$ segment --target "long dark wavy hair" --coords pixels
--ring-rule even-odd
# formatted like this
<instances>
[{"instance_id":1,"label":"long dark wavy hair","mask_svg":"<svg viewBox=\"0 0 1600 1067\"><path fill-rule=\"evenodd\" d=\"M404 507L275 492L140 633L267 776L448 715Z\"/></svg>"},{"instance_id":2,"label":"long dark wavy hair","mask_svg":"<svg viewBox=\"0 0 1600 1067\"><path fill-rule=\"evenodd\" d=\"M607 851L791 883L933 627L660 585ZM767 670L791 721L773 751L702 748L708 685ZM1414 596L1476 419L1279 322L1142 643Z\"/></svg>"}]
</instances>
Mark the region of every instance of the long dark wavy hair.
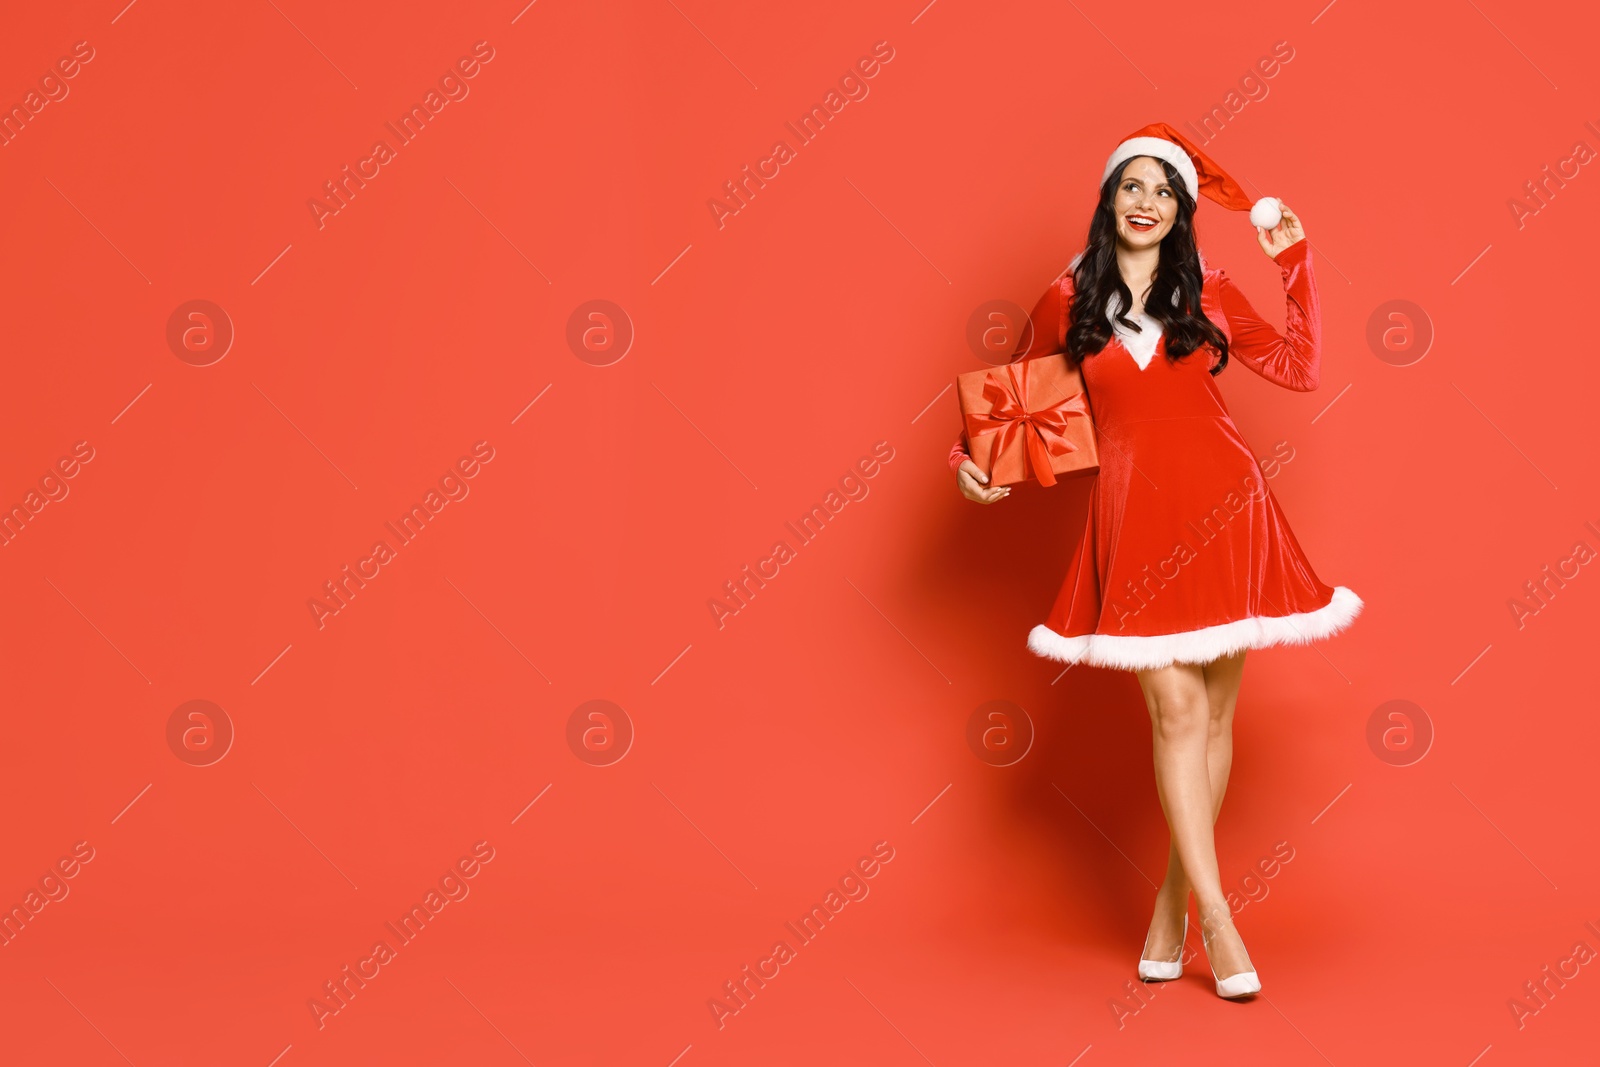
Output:
<instances>
[{"instance_id":1,"label":"long dark wavy hair","mask_svg":"<svg viewBox=\"0 0 1600 1067\"><path fill-rule=\"evenodd\" d=\"M1161 242L1159 263L1143 310L1162 324L1167 357L1175 363L1204 345L1211 345L1221 357L1210 373L1219 374L1228 362L1228 338L1201 310L1202 271L1192 226L1196 204L1173 165L1159 159L1178 204L1173 226ZM1117 320L1137 332L1139 325L1127 317L1133 306L1132 293L1119 272L1114 198L1130 159L1115 169L1103 185L1090 226L1088 244L1074 271L1074 290L1067 341L1068 363L1076 370L1084 359L1103 350L1114 333L1105 312L1112 296L1118 297Z\"/></svg>"}]
</instances>

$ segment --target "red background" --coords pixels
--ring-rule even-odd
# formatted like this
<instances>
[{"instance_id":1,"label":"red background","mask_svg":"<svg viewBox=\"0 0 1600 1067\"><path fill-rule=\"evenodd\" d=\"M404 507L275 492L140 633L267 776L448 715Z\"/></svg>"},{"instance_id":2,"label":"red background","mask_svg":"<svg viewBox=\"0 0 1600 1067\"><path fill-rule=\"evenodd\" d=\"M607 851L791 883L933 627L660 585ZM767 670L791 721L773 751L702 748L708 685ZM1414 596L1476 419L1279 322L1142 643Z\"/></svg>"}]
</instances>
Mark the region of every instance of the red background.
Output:
<instances>
[{"instance_id":1,"label":"red background","mask_svg":"<svg viewBox=\"0 0 1600 1067\"><path fill-rule=\"evenodd\" d=\"M16 8L0 34L0 101L17 102L81 39L95 56L0 154L6 217L0 502L17 505L79 440L95 455L0 554L6 708L0 901L18 904L80 840L95 856L0 952L0 1030L8 1064L788 1064L1535 1063L1593 1055L1600 976L1587 964L1520 1026L1507 1001L1583 943L1600 950L1592 686L1583 682L1600 584L1587 565L1520 628L1507 603L1581 541L1600 548L1589 330L1598 178L1585 167L1520 226L1508 202L1600 126L1592 12L1506 3L1142 5L816 4L775 9L721 2L193 5L116 0ZM973 309L999 298L1029 307L1081 245L1104 159L1119 138L1150 121L1197 122L1284 40L1294 54L1205 145L1252 192L1287 199L1313 242L1324 313L1323 388L1296 395L1232 367L1221 384L1259 456L1286 440L1296 455L1271 484L1322 579L1362 594L1365 613L1336 640L1250 654L1217 848L1265 993L1247 1005L1217 1000L1200 959L1142 1003L1128 989L1167 849L1135 678L1036 659L1022 643L1057 592L1088 487L1031 488L990 509L960 500L943 460L956 428L953 376L982 365L963 339ZM307 1003L480 840L495 850L457 900L320 1029ZM495 455L419 537L320 630L306 604L481 440ZM857 900L720 1029L707 1005L880 840L895 851ZM319 229L307 203L480 40L495 54L417 138ZM881 440L894 452L855 501L720 630L707 604ZM706 205L881 40L894 50L868 88L720 229ZM1243 217L1202 205L1201 246L1280 324L1282 291ZM995 768L967 746L967 720L990 699L1023 707L1037 735L1021 762ZM194 367L166 344L168 318L196 298L220 305L237 333L224 359ZM595 298L621 306L636 335L624 358L596 367L567 346L568 318ZM619 704L635 736L619 762L587 765L566 740L573 709L594 698ZM166 739L175 708L194 699L218 704L236 735L220 762L193 766ZM1368 321L1389 300L1413 301L1436 333L1423 359L1397 367L1367 343ZM1376 708L1410 700L1436 736L1422 759L1399 766L1366 733ZM1294 859L1246 882L1283 841Z\"/></svg>"}]
</instances>

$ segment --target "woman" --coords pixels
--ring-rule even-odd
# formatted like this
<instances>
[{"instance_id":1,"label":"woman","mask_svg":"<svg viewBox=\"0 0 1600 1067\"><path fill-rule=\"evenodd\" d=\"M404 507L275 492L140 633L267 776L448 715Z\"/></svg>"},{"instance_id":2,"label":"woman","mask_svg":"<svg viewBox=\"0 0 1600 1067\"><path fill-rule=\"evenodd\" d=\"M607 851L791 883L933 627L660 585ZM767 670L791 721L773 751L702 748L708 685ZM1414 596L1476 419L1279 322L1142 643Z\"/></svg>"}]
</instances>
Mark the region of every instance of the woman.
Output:
<instances>
[{"instance_id":1,"label":"woman","mask_svg":"<svg viewBox=\"0 0 1600 1067\"><path fill-rule=\"evenodd\" d=\"M1060 352L1082 373L1096 428L1100 465L1091 490L1088 520L1053 610L1029 635L1029 648L1041 657L1134 671L1151 715L1157 791L1171 832L1167 869L1138 969L1146 981L1179 978L1192 891L1219 997L1248 997L1262 988L1221 890L1213 833L1232 763L1231 727L1247 649L1326 638L1349 625L1363 605L1348 587L1329 587L1317 578L1264 480L1262 468L1232 421L1214 379L1233 358L1286 389L1309 392L1319 385L1320 312L1303 225L1287 205L1259 202L1252 214L1261 248L1280 268L1288 299L1285 336L1259 317L1224 271L1207 268L1196 249L1193 216L1201 192L1231 209L1251 206L1236 184L1171 126L1154 123L1122 142L1109 158L1086 248L1036 305L1027 344L1012 361ZM950 458L962 495L987 505L1007 497L1010 487L991 487L958 438Z\"/></svg>"}]
</instances>

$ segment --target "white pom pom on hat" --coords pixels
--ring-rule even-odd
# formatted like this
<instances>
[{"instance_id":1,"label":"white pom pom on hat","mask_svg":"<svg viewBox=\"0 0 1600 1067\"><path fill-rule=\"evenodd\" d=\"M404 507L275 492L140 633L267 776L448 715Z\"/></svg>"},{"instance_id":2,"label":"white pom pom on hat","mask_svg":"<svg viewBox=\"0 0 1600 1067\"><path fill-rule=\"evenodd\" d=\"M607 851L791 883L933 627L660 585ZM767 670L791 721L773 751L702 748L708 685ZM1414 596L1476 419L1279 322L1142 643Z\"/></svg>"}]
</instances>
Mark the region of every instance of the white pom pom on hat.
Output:
<instances>
[{"instance_id":1,"label":"white pom pom on hat","mask_svg":"<svg viewBox=\"0 0 1600 1067\"><path fill-rule=\"evenodd\" d=\"M1275 228L1282 219L1281 203L1276 197L1266 197L1257 201L1251 208L1249 217L1252 224L1267 229Z\"/></svg>"},{"instance_id":2,"label":"white pom pom on hat","mask_svg":"<svg viewBox=\"0 0 1600 1067\"><path fill-rule=\"evenodd\" d=\"M1151 156L1169 163L1176 169L1192 197L1197 200L1203 195L1231 210L1249 210L1251 224L1267 229L1277 226L1282 217L1280 201L1273 197L1265 197L1253 203L1238 184L1188 139L1167 123L1153 123L1136 131L1118 145L1107 161L1102 177L1102 184L1124 161L1137 156Z\"/></svg>"}]
</instances>

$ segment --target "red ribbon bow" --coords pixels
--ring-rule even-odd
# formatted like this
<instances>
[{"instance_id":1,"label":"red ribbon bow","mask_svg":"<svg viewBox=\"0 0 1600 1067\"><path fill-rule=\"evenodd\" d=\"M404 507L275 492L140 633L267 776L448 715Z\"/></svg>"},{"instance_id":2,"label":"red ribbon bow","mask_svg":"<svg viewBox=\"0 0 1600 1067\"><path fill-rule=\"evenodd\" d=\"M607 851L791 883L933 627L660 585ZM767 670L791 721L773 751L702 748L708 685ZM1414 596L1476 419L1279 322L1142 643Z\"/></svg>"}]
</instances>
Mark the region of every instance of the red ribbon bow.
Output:
<instances>
[{"instance_id":1,"label":"red ribbon bow","mask_svg":"<svg viewBox=\"0 0 1600 1067\"><path fill-rule=\"evenodd\" d=\"M1078 449L1065 436L1068 418L1075 416L1089 417L1086 397L1081 390L1064 397L1045 407L1031 411L1027 409L1029 359L991 370L985 381L982 397L991 405L988 413L970 413L965 417L969 441L985 434L998 434L990 454L991 471L1001 455L1020 434L1024 443L1024 472L1031 471L1042 486L1054 486L1057 481L1051 466L1051 457L1064 455Z\"/></svg>"}]
</instances>

